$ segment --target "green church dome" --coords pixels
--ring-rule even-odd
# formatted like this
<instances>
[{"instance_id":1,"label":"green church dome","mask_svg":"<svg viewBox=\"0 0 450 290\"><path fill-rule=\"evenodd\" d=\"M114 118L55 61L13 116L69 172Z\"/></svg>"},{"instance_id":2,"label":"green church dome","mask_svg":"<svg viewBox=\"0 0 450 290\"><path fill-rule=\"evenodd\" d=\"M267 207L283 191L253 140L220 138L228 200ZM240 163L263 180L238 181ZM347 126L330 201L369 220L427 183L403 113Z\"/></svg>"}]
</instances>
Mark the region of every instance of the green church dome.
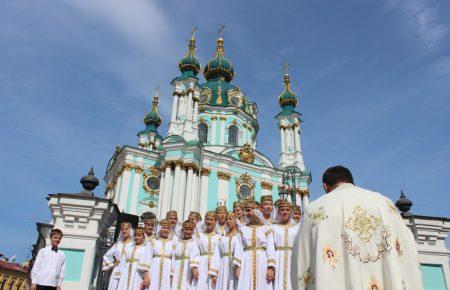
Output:
<instances>
[{"instance_id":1,"label":"green church dome","mask_svg":"<svg viewBox=\"0 0 450 290\"><path fill-rule=\"evenodd\" d=\"M228 82L232 80L234 76L234 71L233 64L228 60L224 56L223 40L220 36L217 41L217 45L216 54L215 58L209 60L206 65L204 69L204 75L207 81L213 80L222 79Z\"/></svg>"},{"instance_id":2,"label":"green church dome","mask_svg":"<svg viewBox=\"0 0 450 290\"><path fill-rule=\"evenodd\" d=\"M295 108L297 104L297 100L296 95L291 89L291 84L290 79L288 74L286 73L284 77L284 88L283 92L279 95L278 100L280 105L283 109L288 108L294 109Z\"/></svg>"},{"instance_id":3,"label":"green church dome","mask_svg":"<svg viewBox=\"0 0 450 290\"><path fill-rule=\"evenodd\" d=\"M184 74L192 74L190 75L195 76L199 73L200 69L200 64L198 59L196 58L195 53L196 48L195 43L195 39L192 35L188 48L188 52L186 56L181 59L178 66L179 66L179 70Z\"/></svg>"},{"instance_id":4,"label":"green church dome","mask_svg":"<svg viewBox=\"0 0 450 290\"><path fill-rule=\"evenodd\" d=\"M148 113L146 114L144 118L144 122L147 128L143 131L146 132L157 132L157 128L161 125L162 121L162 119L159 114L158 111L158 100L159 98L158 93L158 89L153 99L152 110Z\"/></svg>"}]
</instances>

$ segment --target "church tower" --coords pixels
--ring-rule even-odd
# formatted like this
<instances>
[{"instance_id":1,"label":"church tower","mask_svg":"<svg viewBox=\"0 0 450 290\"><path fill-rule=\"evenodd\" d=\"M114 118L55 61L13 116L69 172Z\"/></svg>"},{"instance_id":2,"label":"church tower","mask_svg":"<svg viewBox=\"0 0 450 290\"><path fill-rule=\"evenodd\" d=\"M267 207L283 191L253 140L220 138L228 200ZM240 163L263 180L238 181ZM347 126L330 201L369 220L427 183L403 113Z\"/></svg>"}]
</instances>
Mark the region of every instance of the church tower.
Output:
<instances>
[{"instance_id":1,"label":"church tower","mask_svg":"<svg viewBox=\"0 0 450 290\"><path fill-rule=\"evenodd\" d=\"M182 74L181 76L174 79L171 83L174 88L173 96L174 96L171 121L170 120L168 135L176 135L182 137L187 141L198 140L198 133L197 118L199 94L197 83L199 79L196 77L200 70L200 64L195 55L196 45L195 46L196 40L194 34L196 29L195 27L191 34L187 55L180 60L179 65L179 69Z\"/></svg>"},{"instance_id":2,"label":"church tower","mask_svg":"<svg viewBox=\"0 0 450 290\"><path fill-rule=\"evenodd\" d=\"M306 169L304 163L301 147L300 136L301 114L295 110L297 103L296 94L291 89L291 84L290 77L287 70L287 65L285 66L284 85L284 91L279 95L278 100L280 106L282 110L275 118L278 120L278 126L280 130L281 143L281 147L279 163L279 168L283 169L287 167L293 166L303 171Z\"/></svg>"},{"instance_id":3,"label":"church tower","mask_svg":"<svg viewBox=\"0 0 450 290\"><path fill-rule=\"evenodd\" d=\"M162 139L158 132L158 127L162 124L162 119L159 114L158 111L159 91L159 87L158 87L153 98L152 109L144 118L144 122L146 126L146 128L138 133L139 143L139 147L152 151L155 151L160 144Z\"/></svg>"}]
</instances>

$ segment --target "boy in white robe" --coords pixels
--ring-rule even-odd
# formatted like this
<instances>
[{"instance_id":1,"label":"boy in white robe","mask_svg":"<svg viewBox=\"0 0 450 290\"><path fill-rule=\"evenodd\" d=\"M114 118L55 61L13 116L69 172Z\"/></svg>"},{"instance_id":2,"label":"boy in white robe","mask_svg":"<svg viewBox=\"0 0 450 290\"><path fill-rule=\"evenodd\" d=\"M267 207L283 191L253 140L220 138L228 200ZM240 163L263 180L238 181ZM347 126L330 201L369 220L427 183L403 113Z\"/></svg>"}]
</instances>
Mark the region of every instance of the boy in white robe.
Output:
<instances>
[{"instance_id":1,"label":"boy in white robe","mask_svg":"<svg viewBox=\"0 0 450 290\"><path fill-rule=\"evenodd\" d=\"M217 219L216 230L221 236L226 235L226 226L227 216L228 210L227 212L227 207L222 205L223 206L218 206L215 211Z\"/></svg>"},{"instance_id":2,"label":"boy in white robe","mask_svg":"<svg viewBox=\"0 0 450 290\"><path fill-rule=\"evenodd\" d=\"M219 273L219 269L214 265L219 265L220 257L218 253L218 244L220 239L220 235L216 233L216 215L214 211L210 211L205 214L205 231L199 234L198 245L200 254L196 260L198 264L199 278L198 276L196 289L201 290L210 290L215 288L217 281L217 276Z\"/></svg>"},{"instance_id":3,"label":"boy in white robe","mask_svg":"<svg viewBox=\"0 0 450 290\"><path fill-rule=\"evenodd\" d=\"M162 220L160 223L160 229L157 238L150 241L150 246L146 248L151 251L147 253L147 260L150 260L150 283L149 290L153 290L170 289L172 280L172 269L174 242L173 240L169 238L171 227L171 223L167 220Z\"/></svg>"},{"instance_id":4,"label":"boy in white robe","mask_svg":"<svg viewBox=\"0 0 450 290\"><path fill-rule=\"evenodd\" d=\"M153 239L155 238L154 231L157 224L157 220L155 219L148 218L144 220L144 229L145 233L146 243L148 243Z\"/></svg>"},{"instance_id":5,"label":"boy in white robe","mask_svg":"<svg viewBox=\"0 0 450 290\"><path fill-rule=\"evenodd\" d=\"M276 212L274 207L273 200L271 195L264 195L266 196L261 196L260 201L260 210L261 208L262 217L261 221L265 224L270 225L274 223L276 218L275 213Z\"/></svg>"},{"instance_id":6,"label":"boy in white robe","mask_svg":"<svg viewBox=\"0 0 450 290\"><path fill-rule=\"evenodd\" d=\"M123 222L120 226L120 234L119 241L114 244L107 252L103 257L102 271L108 271L112 269L108 286L108 290L117 290L119 281L122 271L122 269L126 259L125 256L126 253L133 245L131 237L131 224L127 222Z\"/></svg>"},{"instance_id":7,"label":"boy in white robe","mask_svg":"<svg viewBox=\"0 0 450 290\"><path fill-rule=\"evenodd\" d=\"M233 258L235 255L236 244L240 242L239 234L237 230L236 220L238 216L233 212L229 212L227 218L227 223L226 223L228 231L225 236L221 236L218 247L220 256L220 265L216 266L220 271L218 277L216 289L221 289L226 290L230 289L233 290L237 288L237 279L235 275L235 265L233 262Z\"/></svg>"},{"instance_id":8,"label":"boy in white robe","mask_svg":"<svg viewBox=\"0 0 450 290\"><path fill-rule=\"evenodd\" d=\"M277 270L275 273L274 286L274 290L293 290L290 275L292 250L295 238L299 230L300 224L291 222L293 213L291 203L285 200L280 200L277 204L277 215L278 213L277 223L272 225L275 248L275 262L277 266Z\"/></svg>"},{"instance_id":9,"label":"boy in white robe","mask_svg":"<svg viewBox=\"0 0 450 290\"><path fill-rule=\"evenodd\" d=\"M194 228L193 236L194 238L198 238L199 234L201 231L201 224L202 218L199 212L195 211L191 211L189 214L188 219L189 220L194 223L195 227Z\"/></svg>"},{"instance_id":10,"label":"boy in white robe","mask_svg":"<svg viewBox=\"0 0 450 290\"><path fill-rule=\"evenodd\" d=\"M194 275L197 279L199 275L198 270L198 260L195 260L199 254L199 251L196 239L191 238L195 229L195 225L192 221L188 220L182 223L182 239L174 242L173 269L173 275L172 290L183 290L194 289L195 286Z\"/></svg>"},{"instance_id":11,"label":"boy in white robe","mask_svg":"<svg viewBox=\"0 0 450 290\"><path fill-rule=\"evenodd\" d=\"M335 289L358 290L364 289L377 290L423 290L422 282L416 245L412 234L389 199L378 193L363 189L354 185L352 174L346 167L336 166L326 170L323 176L323 184L326 194L313 202L305 209L300 230L294 245L292 271L292 280L294 289L324 290Z\"/></svg>"},{"instance_id":12,"label":"boy in white robe","mask_svg":"<svg viewBox=\"0 0 450 290\"><path fill-rule=\"evenodd\" d=\"M134 230L134 245L126 251L125 257L126 259L123 265L122 269L122 273L120 276L118 287L117 290L138 290L147 289L149 282L149 267L148 260L146 260L146 247L144 229L139 227Z\"/></svg>"},{"instance_id":13,"label":"boy in white robe","mask_svg":"<svg viewBox=\"0 0 450 290\"><path fill-rule=\"evenodd\" d=\"M169 234L169 238L177 240L181 234L181 227L178 222L178 214L175 210L171 210L166 213L166 220L169 221L171 230Z\"/></svg>"},{"instance_id":14,"label":"boy in white robe","mask_svg":"<svg viewBox=\"0 0 450 290\"><path fill-rule=\"evenodd\" d=\"M301 207L297 205L293 205L292 208L293 212L293 216L292 218L294 222L299 223L300 223L302 215Z\"/></svg>"},{"instance_id":15,"label":"boy in white robe","mask_svg":"<svg viewBox=\"0 0 450 290\"><path fill-rule=\"evenodd\" d=\"M245 217L248 221L247 225L238 224L241 242L236 244L238 245L235 255L237 259L233 260L236 264L236 276L239 278L237 290L269 290L273 289L273 281L275 273L274 242L271 226L263 224L255 214L255 209L258 207L253 200L247 200L244 204L244 209Z\"/></svg>"},{"instance_id":16,"label":"boy in white robe","mask_svg":"<svg viewBox=\"0 0 450 290\"><path fill-rule=\"evenodd\" d=\"M243 203L240 201L237 201L233 202L233 212L237 215L237 219L242 223L244 223L243 218L244 214L243 207Z\"/></svg>"}]
</instances>

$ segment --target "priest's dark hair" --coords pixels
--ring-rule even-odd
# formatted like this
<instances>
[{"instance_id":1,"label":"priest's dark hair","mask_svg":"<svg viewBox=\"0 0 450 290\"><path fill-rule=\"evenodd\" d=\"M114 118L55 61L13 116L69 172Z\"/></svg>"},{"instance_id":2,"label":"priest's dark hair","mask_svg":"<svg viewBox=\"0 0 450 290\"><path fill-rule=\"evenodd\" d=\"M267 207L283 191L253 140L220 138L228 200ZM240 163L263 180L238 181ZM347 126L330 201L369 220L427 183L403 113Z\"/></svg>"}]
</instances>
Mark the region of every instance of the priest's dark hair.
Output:
<instances>
[{"instance_id":1,"label":"priest's dark hair","mask_svg":"<svg viewBox=\"0 0 450 290\"><path fill-rule=\"evenodd\" d=\"M325 171L322 178L322 182L331 187L332 187L341 182L354 184L354 182L352 174L349 169L343 166L339 165L338 166L334 166L327 169Z\"/></svg>"}]
</instances>

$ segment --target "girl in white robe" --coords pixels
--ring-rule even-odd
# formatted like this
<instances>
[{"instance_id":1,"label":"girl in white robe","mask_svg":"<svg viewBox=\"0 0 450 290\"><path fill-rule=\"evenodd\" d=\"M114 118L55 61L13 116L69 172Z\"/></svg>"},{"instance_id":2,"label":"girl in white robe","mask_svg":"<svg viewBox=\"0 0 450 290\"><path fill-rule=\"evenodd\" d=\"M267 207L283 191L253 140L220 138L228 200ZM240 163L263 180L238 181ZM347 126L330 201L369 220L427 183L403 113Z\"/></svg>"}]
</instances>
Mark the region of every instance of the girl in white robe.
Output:
<instances>
[{"instance_id":1,"label":"girl in white robe","mask_svg":"<svg viewBox=\"0 0 450 290\"><path fill-rule=\"evenodd\" d=\"M150 246L146 248L151 251L147 255L147 260L150 260L150 283L149 290L153 290L170 289L171 285L173 255L174 241L168 237L171 230L171 226L169 220L162 220L160 223L160 229L158 234L158 238L154 239L150 241Z\"/></svg>"},{"instance_id":2,"label":"girl in white robe","mask_svg":"<svg viewBox=\"0 0 450 290\"><path fill-rule=\"evenodd\" d=\"M197 240L192 237L196 225L191 221L187 220L182 225L182 239L174 242L173 269L173 275L172 290L184 290L195 289L197 280L194 279L194 275L198 277L198 260L196 260L199 254L199 250Z\"/></svg>"},{"instance_id":3,"label":"girl in white robe","mask_svg":"<svg viewBox=\"0 0 450 290\"><path fill-rule=\"evenodd\" d=\"M235 264L233 263L233 259L235 252L236 244L240 242L239 235L236 226L236 222L237 216L234 212L229 212L227 218L227 223L228 233L220 238L219 244L220 264L218 267L220 270L217 283L217 289L224 290L233 290L237 288L237 279L235 275Z\"/></svg>"},{"instance_id":4,"label":"girl in white robe","mask_svg":"<svg viewBox=\"0 0 450 290\"><path fill-rule=\"evenodd\" d=\"M239 278L237 290L272 290L275 271L274 242L271 226L265 225L255 216L254 212L255 206L254 201L249 200L244 203L244 209L246 217L249 221L248 225L243 225L239 222L237 223L240 234L240 238L241 242L236 244L238 245L235 252L236 257L235 262L237 267L236 274Z\"/></svg>"},{"instance_id":5,"label":"girl in white robe","mask_svg":"<svg viewBox=\"0 0 450 290\"><path fill-rule=\"evenodd\" d=\"M278 211L278 222L272 226L275 246L275 262L277 266L277 270L275 274L274 285L274 290L292 290L292 286L290 274L292 250L295 238L300 228L300 223L291 223L292 211L292 207L289 201L283 200L277 203Z\"/></svg>"},{"instance_id":6,"label":"girl in white robe","mask_svg":"<svg viewBox=\"0 0 450 290\"><path fill-rule=\"evenodd\" d=\"M217 281L217 277L219 273L219 269L214 265L219 265L220 257L218 253L218 244L220 239L220 235L216 233L215 229L216 225L216 217L215 212L210 211L205 214L205 231L199 234L198 245L200 254L196 260L198 264L199 278L198 276L196 289L201 290L210 290L215 288Z\"/></svg>"},{"instance_id":7,"label":"girl in white robe","mask_svg":"<svg viewBox=\"0 0 450 290\"><path fill-rule=\"evenodd\" d=\"M120 277L118 287L117 289L122 290L135 290L148 289L149 279L149 272L150 265L148 264L148 260L146 260L146 248L145 237L143 228L136 228L134 231L134 243L133 247L128 250L125 255L126 259L125 263L123 267L122 275Z\"/></svg>"},{"instance_id":8,"label":"girl in white robe","mask_svg":"<svg viewBox=\"0 0 450 290\"><path fill-rule=\"evenodd\" d=\"M125 262L125 255L127 251L132 247L133 243L131 239L131 223L121 223L121 231L119 241L112 246L103 257L103 261L102 270L107 271L112 269L108 286L108 290L117 290L119 281L123 266Z\"/></svg>"}]
</instances>

